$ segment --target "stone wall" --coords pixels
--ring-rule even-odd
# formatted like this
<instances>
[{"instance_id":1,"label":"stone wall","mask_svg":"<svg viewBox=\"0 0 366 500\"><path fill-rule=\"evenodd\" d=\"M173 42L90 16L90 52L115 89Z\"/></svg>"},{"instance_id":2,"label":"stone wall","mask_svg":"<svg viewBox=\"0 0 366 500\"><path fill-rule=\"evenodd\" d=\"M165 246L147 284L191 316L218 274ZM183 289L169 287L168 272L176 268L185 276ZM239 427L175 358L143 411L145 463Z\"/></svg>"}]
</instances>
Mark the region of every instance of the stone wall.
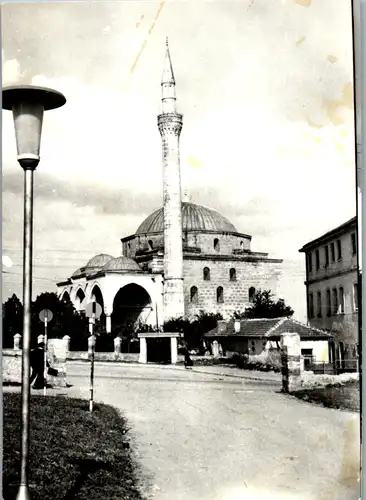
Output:
<instances>
[{"instance_id":1,"label":"stone wall","mask_svg":"<svg viewBox=\"0 0 366 500\"><path fill-rule=\"evenodd\" d=\"M243 311L249 304L249 288L254 287L256 290L261 289L270 289L274 294L275 298L278 298L278 292L279 280L281 272L281 264L270 262L251 262L236 260L204 260L184 259L184 279L185 311L189 316L193 316L203 309L208 312L220 312L224 317L228 316L237 310ZM198 290L198 295L197 302L192 303L190 299L191 287L196 286ZM224 303L217 303L216 293L219 286L223 287ZM210 281L203 280L203 270L206 266L210 269ZM230 269L235 267L236 273L236 281L230 281Z\"/></svg>"},{"instance_id":2,"label":"stone wall","mask_svg":"<svg viewBox=\"0 0 366 500\"><path fill-rule=\"evenodd\" d=\"M250 250L251 241L249 237L240 236L228 233L213 233L187 232L187 245L193 247L199 247L204 254L231 255L235 249ZM215 239L219 240L219 246L217 250L214 247L214 241Z\"/></svg>"}]
</instances>

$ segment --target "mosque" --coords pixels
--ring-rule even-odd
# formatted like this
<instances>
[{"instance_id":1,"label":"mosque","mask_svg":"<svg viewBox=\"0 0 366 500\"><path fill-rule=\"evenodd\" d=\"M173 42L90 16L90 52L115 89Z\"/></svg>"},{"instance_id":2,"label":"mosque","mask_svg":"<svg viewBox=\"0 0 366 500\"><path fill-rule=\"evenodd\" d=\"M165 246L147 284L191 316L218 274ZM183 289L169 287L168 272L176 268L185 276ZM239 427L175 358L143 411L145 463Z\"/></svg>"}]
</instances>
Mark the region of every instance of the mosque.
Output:
<instances>
[{"instance_id":1,"label":"mosque","mask_svg":"<svg viewBox=\"0 0 366 500\"><path fill-rule=\"evenodd\" d=\"M131 321L159 327L168 319L182 317L193 317L200 311L221 313L225 319L235 311L242 311L251 304L257 289L270 289L278 299L282 260L269 258L267 253L251 251L251 236L241 232L226 218L214 210L197 204L182 201L181 186L179 140L184 118L176 110L176 87L169 49L167 41L163 75L161 84L162 92L162 111L158 118L158 126L162 141L163 185L163 206L155 211L142 222L134 234L122 238L121 256L116 257L106 254L96 255L83 266L76 270L70 278L57 284L59 298L70 298L77 310L82 310L89 301L97 301L102 307L106 331L111 334L121 325Z\"/></svg>"}]
</instances>

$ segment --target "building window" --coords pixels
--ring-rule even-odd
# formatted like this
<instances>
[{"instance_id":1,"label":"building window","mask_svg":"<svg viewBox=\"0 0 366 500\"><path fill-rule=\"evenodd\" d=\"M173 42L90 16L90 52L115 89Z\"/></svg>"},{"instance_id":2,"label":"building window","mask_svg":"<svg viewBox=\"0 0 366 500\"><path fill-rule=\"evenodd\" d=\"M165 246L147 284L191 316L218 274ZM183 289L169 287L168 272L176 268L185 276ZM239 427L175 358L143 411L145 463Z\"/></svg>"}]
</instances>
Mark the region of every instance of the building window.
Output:
<instances>
[{"instance_id":1,"label":"building window","mask_svg":"<svg viewBox=\"0 0 366 500\"><path fill-rule=\"evenodd\" d=\"M356 233L352 233L351 236L351 241L352 255L356 255L357 251L357 244L356 237Z\"/></svg>"},{"instance_id":2,"label":"building window","mask_svg":"<svg viewBox=\"0 0 366 500\"><path fill-rule=\"evenodd\" d=\"M354 310L357 311L358 311L358 283L354 283L353 286L353 296Z\"/></svg>"},{"instance_id":3,"label":"building window","mask_svg":"<svg viewBox=\"0 0 366 500\"><path fill-rule=\"evenodd\" d=\"M344 314L345 310L344 297L344 291L343 287L340 287L339 290L339 310L340 314Z\"/></svg>"},{"instance_id":4,"label":"building window","mask_svg":"<svg viewBox=\"0 0 366 500\"><path fill-rule=\"evenodd\" d=\"M331 258L332 262L335 262L335 245L333 241L330 246L331 250Z\"/></svg>"},{"instance_id":5,"label":"building window","mask_svg":"<svg viewBox=\"0 0 366 500\"><path fill-rule=\"evenodd\" d=\"M219 251L220 249L219 239L215 238L214 241L214 250Z\"/></svg>"},{"instance_id":6,"label":"building window","mask_svg":"<svg viewBox=\"0 0 366 500\"><path fill-rule=\"evenodd\" d=\"M309 296L309 309L308 313L310 318L313 318L314 316L314 306L313 297L313 293L310 293Z\"/></svg>"},{"instance_id":7,"label":"building window","mask_svg":"<svg viewBox=\"0 0 366 500\"><path fill-rule=\"evenodd\" d=\"M251 344L252 344L252 348L251 348L253 353L255 353L255 349L256 351L255 346L255 341L252 341Z\"/></svg>"},{"instance_id":8,"label":"building window","mask_svg":"<svg viewBox=\"0 0 366 500\"><path fill-rule=\"evenodd\" d=\"M197 303L198 301L198 290L196 286L192 286L190 290L190 297L191 303Z\"/></svg>"},{"instance_id":9,"label":"building window","mask_svg":"<svg viewBox=\"0 0 366 500\"><path fill-rule=\"evenodd\" d=\"M321 293L319 290L317 293L317 316L320 318L322 315L322 310L321 297Z\"/></svg>"},{"instance_id":10,"label":"building window","mask_svg":"<svg viewBox=\"0 0 366 500\"><path fill-rule=\"evenodd\" d=\"M342 258L342 251L341 240L337 240L337 254L338 260L341 260Z\"/></svg>"},{"instance_id":11,"label":"building window","mask_svg":"<svg viewBox=\"0 0 366 500\"><path fill-rule=\"evenodd\" d=\"M242 241L240 241L240 249L243 250L244 250L244 242Z\"/></svg>"},{"instance_id":12,"label":"building window","mask_svg":"<svg viewBox=\"0 0 366 500\"><path fill-rule=\"evenodd\" d=\"M210 279L210 269L207 267L206 266L203 270L203 278L205 281L209 281Z\"/></svg>"},{"instance_id":13,"label":"building window","mask_svg":"<svg viewBox=\"0 0 366 500\"><path fill-rule=\"evenodd\" d=\"M224 296L223 289L221 286L217 288L217 303L223 303L224 301Z\"/></svg>"},{"instance_id":14,"label":"building window","mask_svg":"<svg viewBox=\"0 0 366 500\"><path fill-rule=\"evenodd\" d=\"M327 316L331 316L332 313L331 308L331 293L330 289L327 289L326 293L327 301Z\"/></svg>"},{"instance_id":15,"label":"building window","mask_svg":"<svg viewBox=\"0 0 366 500\"><path fill-rule=\"evenodd\" d=\"M249 302L252 303L254 302L255 295L256 291L254 287L250 287L252 288L249 288Z\"/></svg>"},{"instance_id":16,"label":"building window","mask_svg":"<svg viewBox=\"0 0 366 500\"><path fill-rule=\"evenodd\" d=\"M325 256L325 267L328 267L329 265L329 248L327 244L324 248Z\"/></svg>"},{"instance_id":17,"label":"building window","mask_svg":"<svg viewBox=\"0 0 366 500\"><path fill-rule=\"evenodd\" d=\"M151 240L149 240L148 243L151 250L153 249L153 241Z\"/></svg>"},{"instance_id":18,"label":"building window","mask_svg":"<svg viewBox=\"0 0 366 500\"><path fill-rule=\"evenodd\" d=\"M312 271L312 253L308 253L307 255L308 263L308 272L311 273Z\"/></svg>"},{"instance_id":19,"label":"building window","mask_svg":"<svg viewBox=\"0 0 366 500\"><path fill-rule=\"evenodd\" d=\"M131 248L131 244L129 243L127 245L129 251Z\"/></svg>"},{"instance_id":20,"label":"building window","mask_svg":"<svg viewBox=\"0 0 366 500\"><path fill-rule=\"evenodd\" d=\"M236 270L235 268L231 268L230 271L230 281L236 281Z\"/></svg>"},{"instance_id":21,"label":"building window","mask_svg":"<svg viewBox=\"0 0 366 500\"><path fill-rule=\"evenodd\" d=\"M318 248L315 252L316 266L316 270L319 270L320 266L320 259L319 254L319 250Z\"/></svg>"},{"instance_id":22,"label":"building window","mask_svg":"<svg viewBox=\"0 0 366 500\"><path fill-rule=\"evenodd\" d=\"M338 313L338 296L337 291L334 287L333 292L333 313L336 314Z\"/></svg>"}]
</instances>

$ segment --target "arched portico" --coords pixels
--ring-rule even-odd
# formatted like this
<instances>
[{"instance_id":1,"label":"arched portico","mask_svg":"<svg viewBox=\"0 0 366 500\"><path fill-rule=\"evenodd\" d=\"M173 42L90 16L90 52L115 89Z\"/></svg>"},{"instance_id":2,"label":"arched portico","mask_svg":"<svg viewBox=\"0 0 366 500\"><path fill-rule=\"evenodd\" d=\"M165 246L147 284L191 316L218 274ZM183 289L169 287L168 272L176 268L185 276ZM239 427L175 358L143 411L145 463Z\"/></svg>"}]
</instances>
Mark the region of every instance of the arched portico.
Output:
<instances>
[{"instance_id":1,"label":"arched portico","mask_svg":"<svg viewBox=\"0 0 366 500\"><path fill-rule=\"evenodd\" d=\"M64 301L68 301L72 300L70 298L70 294L68 290L64 290L61 295L61 300Z\"/></svg>"},{"instance_id":2,"label":"arched portico","mask_svg":"<svg viewBox=\"0 0 366 500\"><path fill-rule=\"evenodd\" d=\"M80 312L82 309L82 304L84 307L85 303L85 293L82 287L78 287L78 288L75 295L74 308L75 306L76 311Z\"/></svg>"},{"instance_id":3,"label":"arched portico","mask_svg":"<svg viewBox=\"0 0 366 500\"><path fill-rule=\"evenodd\" d=\"M128 274L119 274L109 273L103 279L104 311L106 315L106 324L109 321L113 329L128 322L136 322L140 321L153 326L160 325L163 318L162 289L162 279L161 275L145 275L128 273Z\"/></svg>"},{"instance_id":4,"label":"arched portico","mask_svg":"<svg viewBox=\"0 0 366 500\"><path fill-rule=\"evenodd\" d=\"M145 324L156 325L156 319L153 315L154 310L151 297L144 287L135 283L129 283L119 289L114 298L113 304L112 321L112 326L116 331L129 325L141 323Z\"/></svg>"},{"instance_id":5,"label":"arched portico","mask_svg":"<svg viewBox=\"0 0 366 500\"><path fill-rule=\"evenodd\" d=\"M155 326L161 326L163 319L163 303L162 298L163 286L161 274L148 275L139 273L117 273L111 272L91 279L82 279L70 285L64 286L58 294L61 299L66 291L77 311L85 310L86 305L94 300L101 305L103 312L100 324L105 325L107 334L112 332L112 313L113 315L113 328L128 321L134 322L139 321Z\"/></svg>"}]
</instances>

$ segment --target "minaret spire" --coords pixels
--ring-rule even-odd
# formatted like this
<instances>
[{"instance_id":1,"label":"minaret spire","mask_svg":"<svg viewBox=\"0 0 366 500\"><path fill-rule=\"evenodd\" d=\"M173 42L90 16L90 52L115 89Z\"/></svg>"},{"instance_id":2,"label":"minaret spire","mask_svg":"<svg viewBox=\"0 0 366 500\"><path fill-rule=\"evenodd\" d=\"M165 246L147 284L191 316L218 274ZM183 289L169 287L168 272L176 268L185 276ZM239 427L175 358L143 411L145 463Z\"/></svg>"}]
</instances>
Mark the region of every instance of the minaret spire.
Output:
<instances>
[{"instance_id":1,"label":"minaret spire","mask_svg":"<svg viewBox=\"0 0 366 500\"><path fill-rule=\"evenodd\" d=\"M171 60L168 42L168 37L166 37L166 49L164 67L161 84L162 88L162 112L165 113L176 112L176 100L175 83L175 79Z\"/></svg>"},{"instance_id":2,"label":"minaret spire","mask_svg":"<svg viewBox=\"0 0 366 500\"><path fill-rule=\"evenodd\" d=\"M164 226L164 321L171 319L184 316L184 298L183 275L182 216L180 162L180 147L179 140L183 122L182 115L177 113L176 108L175 81L168 44L168 39L166 39L166 48L164 68L161 85L162 89L162 112L158 117L158 125L162 140L163 180Z\"/></svg>"}]
</instances>

